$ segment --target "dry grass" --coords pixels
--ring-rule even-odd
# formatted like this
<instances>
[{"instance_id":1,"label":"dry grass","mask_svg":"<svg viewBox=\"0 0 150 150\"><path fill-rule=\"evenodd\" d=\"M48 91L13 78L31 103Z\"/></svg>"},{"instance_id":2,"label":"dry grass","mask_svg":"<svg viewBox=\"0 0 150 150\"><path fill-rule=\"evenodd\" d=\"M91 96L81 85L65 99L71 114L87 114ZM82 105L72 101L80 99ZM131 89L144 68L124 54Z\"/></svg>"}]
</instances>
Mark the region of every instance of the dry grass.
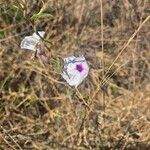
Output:
<instances>
[{"instance_id":1,"label":"dry grass","mask_svg":"<svg viewBox=\"0 0 150 150\"><path fill-rule=\"evenodd\" d=\"M63 149L76 149L80 150L87 149L101 149L105 150L110 149L135 149L143 150L150 149L150 48L150 4L149 0L114 0L110 1L102 0L40 0L9 0L6 2L0 0L0 149L5 150L33 149L38 150ZM73 54L78 55L84 54L90 66L90 72L88 78L76 89L68 86L61 77L62 58ZM45 48L50 58L50 64L44 64L38 59L31 59L32 52L21 50L19 45L24 36L31 34L37 30L44 30L46 34L44 41Z\"/></svg>"}]
</instances>

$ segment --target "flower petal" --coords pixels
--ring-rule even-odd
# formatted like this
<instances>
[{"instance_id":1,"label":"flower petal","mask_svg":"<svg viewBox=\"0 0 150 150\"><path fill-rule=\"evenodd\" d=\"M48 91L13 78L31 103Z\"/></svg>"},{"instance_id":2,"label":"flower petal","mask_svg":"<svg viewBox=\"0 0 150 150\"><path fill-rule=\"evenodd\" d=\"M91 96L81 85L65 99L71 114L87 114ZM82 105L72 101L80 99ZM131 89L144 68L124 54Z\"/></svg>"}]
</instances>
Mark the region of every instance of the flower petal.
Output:
<instances>
[{"instance_id":1,"label":"flower petal","mask_svg":"<svg viewBox=\"0 0 150 150\"><path fill-rule=\"evenodd\" d=\"M62 77L65 79L68 84L72 86L76 86L76 87L80 84L81 84L83 80L87 77L89 70L88 64L87 63L84 57L83 56L79 57L71 56L72 57L65 58L64 61L65 62L64 65L64 72L62 73ZM78 68L79 65L82 68Z\"/></svg>"},{"instance_id":2,"label":"flower petal","mask_svg":"<svg viewBox=\"0 0 150 150\"><path fill-rule=\"evenodd\" d=\"M35 47L38 42L39 42L40 38L36 33L32 33L34 34L31 36L27 36L22 40L21 45L20 45L22 49L26 49L34 51L36 51L36 48ZM43 31L38 31L38 32L42 38L43 37L44 37L45 32Z\"/></svg>"},{"instance_id":3,"label":"flower petal","mask_svg":"<svg viewBox=\"0 0 150 150\"><path fill-rule=\"evenodd\" d=\"M40 40L39 34L43 39L45 32L43 31L38 31L39 35L35 32L34 32L32 36L35 38L38 38L36 39Z\"/></svg>"},{"instance_id":4,"label":"flower petal","mask_svg":"<svg viewBox=\"0 0 150 150\"><path fill-rule=\"evenodd\" d=\"M20 45L22 49L26 49L35 51L36 50L35 47L38 42L38 40L32 36L28 36L26 37L22 40L21 45Z\"/></svg>"}]
</instances>

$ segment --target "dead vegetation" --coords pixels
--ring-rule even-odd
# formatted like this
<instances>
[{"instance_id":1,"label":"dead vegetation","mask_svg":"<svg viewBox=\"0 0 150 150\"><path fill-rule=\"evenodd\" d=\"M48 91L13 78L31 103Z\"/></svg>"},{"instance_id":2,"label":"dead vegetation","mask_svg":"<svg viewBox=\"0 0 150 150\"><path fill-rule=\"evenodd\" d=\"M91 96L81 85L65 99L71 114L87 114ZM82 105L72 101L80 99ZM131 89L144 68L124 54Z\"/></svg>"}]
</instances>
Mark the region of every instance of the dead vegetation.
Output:
<instances>
[{"instance_id":1,"label":"dead vegetation","mask_svg":"<svg viewBox=\"0 0 150 150\"><path fill-rule=\"evenodd\" d=\"M6 1L0 1L0 149L4 150L8 149L32 149L39 150L62 149L97 149L101 149L105 150L110 149L130 149L143 150L150 149L150 48L150 4L149 0L102 0L37 0L33 1L29 0L10 0ZM85 55L90 67L90 72L88 78L76 89L67 85L61 77L62 58L72 55ZM47 33L43 42L50 59L50 64L43 64L39 59L31 59L31 55L35 55L30 51L25 51L20 49L20 43L23 37L31 34L37 30L43 30Z\"/></svg>"}]
</instances>

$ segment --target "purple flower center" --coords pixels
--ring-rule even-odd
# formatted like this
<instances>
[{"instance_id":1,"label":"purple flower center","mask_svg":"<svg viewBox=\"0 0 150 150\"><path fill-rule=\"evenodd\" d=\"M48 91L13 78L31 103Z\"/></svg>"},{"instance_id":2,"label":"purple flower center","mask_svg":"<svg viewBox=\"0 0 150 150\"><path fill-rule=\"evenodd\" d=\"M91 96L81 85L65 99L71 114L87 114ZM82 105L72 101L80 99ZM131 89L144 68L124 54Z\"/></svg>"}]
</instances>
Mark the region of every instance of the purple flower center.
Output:
<instances>
[{"instance_id":1,"label":"purple flower center","mask_svg":"<svg viewBox=\"0 0 150 150\"><path fill-rule=\"evenodd\" d=\"M76 66L76 70L79 70L77 71L82 72L84 69L82 65L83 64L77 64Z\"/></svg>"}]
</instances>

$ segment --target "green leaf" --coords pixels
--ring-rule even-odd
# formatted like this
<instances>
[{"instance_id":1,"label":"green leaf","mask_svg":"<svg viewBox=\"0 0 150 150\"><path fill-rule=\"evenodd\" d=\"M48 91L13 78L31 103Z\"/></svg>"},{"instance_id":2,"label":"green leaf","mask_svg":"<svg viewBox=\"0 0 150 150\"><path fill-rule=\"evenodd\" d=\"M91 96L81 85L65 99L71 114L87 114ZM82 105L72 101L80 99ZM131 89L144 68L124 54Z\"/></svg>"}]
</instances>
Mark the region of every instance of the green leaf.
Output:
<instances>
[{"instance_id":1,"label":"green leaf","mask_svg":"<svg viewBox=\"0 0 150 150\"><path fill-rule=\"evenodd\" d=\"M37 13L39 14L35 14L30 18L34 20L40 19L52 17L50 18L54 17L50 14L48 13Z\"/></svg>"}]
</instances>

